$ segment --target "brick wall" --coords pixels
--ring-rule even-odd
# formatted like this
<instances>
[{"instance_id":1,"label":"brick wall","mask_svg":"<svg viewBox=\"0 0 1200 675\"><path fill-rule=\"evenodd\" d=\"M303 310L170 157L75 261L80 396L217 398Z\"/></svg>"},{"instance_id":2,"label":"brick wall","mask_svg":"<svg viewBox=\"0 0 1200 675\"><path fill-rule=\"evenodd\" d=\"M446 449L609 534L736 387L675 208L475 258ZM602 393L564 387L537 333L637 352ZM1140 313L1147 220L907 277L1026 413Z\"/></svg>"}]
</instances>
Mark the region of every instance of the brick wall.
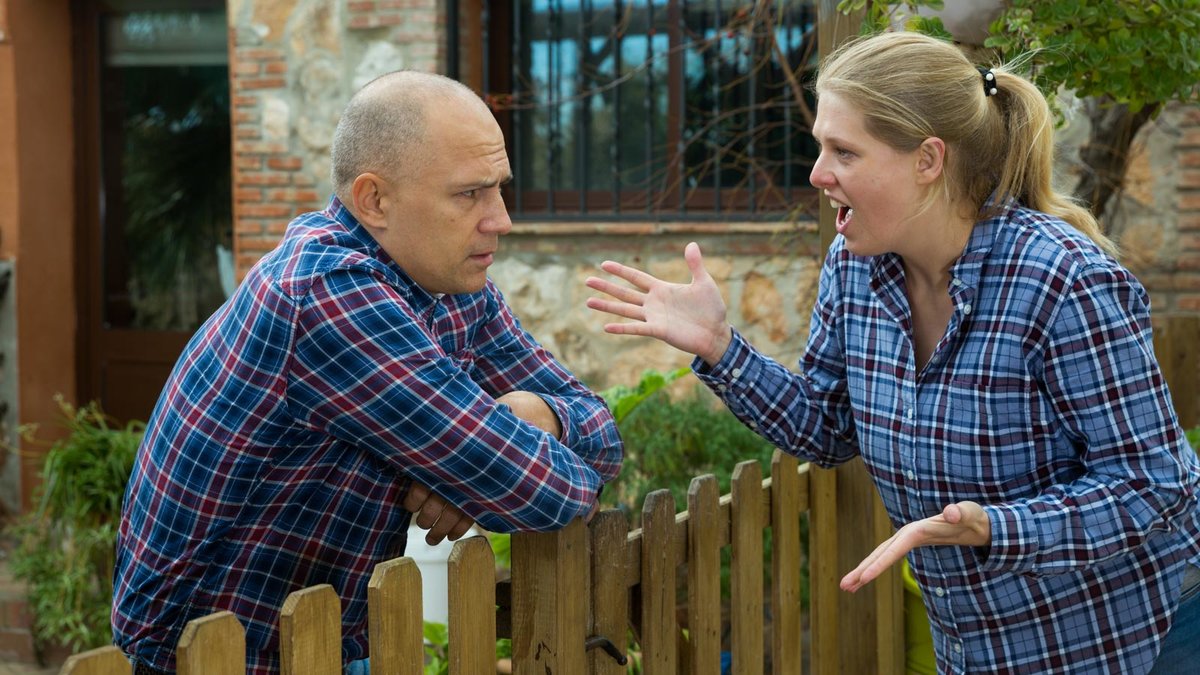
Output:
<instances>
[{"instance_id":1,"label":"brick wall","mask_svg":"<svg viewBox=\"0 0 1200 675\"><path fill-rule=\"evenodd\" d=\"M1176 284L1177 293L1172 310L1191 313L1200 312L1200 106L1193 106L1181 119L1178 147L1179 169L1177 208L1180 252L1177 265Z\"/></svg>"}]
</instances>

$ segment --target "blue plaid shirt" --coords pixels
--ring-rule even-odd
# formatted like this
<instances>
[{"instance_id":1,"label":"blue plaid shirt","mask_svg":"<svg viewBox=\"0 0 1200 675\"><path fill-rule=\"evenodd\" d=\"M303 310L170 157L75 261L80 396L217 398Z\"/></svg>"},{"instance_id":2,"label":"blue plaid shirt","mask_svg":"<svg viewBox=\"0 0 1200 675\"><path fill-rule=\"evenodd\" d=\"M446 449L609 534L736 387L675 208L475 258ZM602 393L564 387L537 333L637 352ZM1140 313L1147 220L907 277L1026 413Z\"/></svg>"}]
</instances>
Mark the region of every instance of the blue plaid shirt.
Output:
<instances>
[{"instance_id":1,"label":"blue plaid shirt","mask_svg":"<svg viewBox=\"0 0 1200 675\"><path fill-rule=\"evenodd\" d=\"M366 656L366 588L375 564L403 554L410 515L401 505L411 480L427 485L491 531L551 530L591 511L603 482L618 474L622 446L608 409L523 330L491 282L478 293L435 297L414 284L335 198L325 212L302 215L290 224L280 245L256 264L231 298L199 329L180 358L153 413L127 490L118 544L112 619L116 644L155 668L173 670L176 644L187 621L222 609L234 612L246 628L249 672L278 672L278 614L289 592L327 582L339 593L343 611L343 655L348 661ZM558 440L517 418L493 398L514 389L538 392L557 414L563 430Z\"/></svg>"},{"instance_id":2,"label":"blue plaid shirt","mask_svg":"<svg viewBox=\"0 0 1200 675\"><path fill-rule=\"evenodd\" d=\"M807 348L797 375L751 349L739 334L716 367L693 366L741 420L784 450L828 467L861 455L896 527L938 514L948 504L968 499L983 504L991 523L991 548L933 546L916 549L909 557L931 620L939 670L944 673L1143 673L1148 671L1170 626L1185 562L1200 552L1196 502L1200 471L1177 421L1153 353L1148 296L1134 277L1083 235L1058 219L1019 206L977 224L963 253L951 269L952 319L926 367L916 369L902 265L898 256L859 257L847 252L840 236L833 244L824 265Z\"/></svg>"}]
</instances>

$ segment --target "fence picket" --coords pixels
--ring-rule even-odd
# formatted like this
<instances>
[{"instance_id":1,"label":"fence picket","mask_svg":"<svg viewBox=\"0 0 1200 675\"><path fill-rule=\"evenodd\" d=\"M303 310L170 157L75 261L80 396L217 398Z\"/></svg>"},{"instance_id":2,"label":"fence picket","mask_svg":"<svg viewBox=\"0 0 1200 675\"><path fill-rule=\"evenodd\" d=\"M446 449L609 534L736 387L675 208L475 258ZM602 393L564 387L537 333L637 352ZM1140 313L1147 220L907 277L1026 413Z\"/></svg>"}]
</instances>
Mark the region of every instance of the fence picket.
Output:
<instances>
[{"instance_id":1,"label":"fence picket","mask_svg":"<svg viewBox=\"0 0 1200 675\"><path fill-rule=\"evenodd\" d=\"M455 542L448 561L450 675L476 675L482 673L494 673L496 669L495 646L496 639L495 558L488 540L483 536L473 536Z\"/></svg>"},{"instance_id":2,"label":"fence picket","mask_svg":"<svg viewBox=\"0 0 1200 675\"><path fill-rule=\"evenodd\" d=\"M607 510L596 515L589 525L590 539L592 622L590 634L607 638L623 655L627 655L628 647L627 630L629 605L629 593L624 550L627 544L628 522L624 514L617 510ZM627 671L611 657L599 649L588 652L588 672L594 675L623 675Z\"/></svg>"},{"instance_id":3,"label":"fence picket","mask_svg":"<svg viewBox=\"0 0 1200 675\"><path fill-rule=\"evenodd\" d=\"M63 665L59 675L130 675L132 671L132 666L122 651L114 646L105 646L70 656Z\"/></svg>"},{"instance_id":4,"label":"fence picket","mask_svg":"<svg viewBox=\"0 0 1200 675\"><path fill-rule=\"evenodd\" d=\"M399 675L422 675L424 662L423 633L423 606L420 569L412 558L405 557L378 564L374 570L368 586L369 639L371 667L378 672Z\"/></svg>"},{"instance_id":5,"label":"fence picket","mask_svg":"<svg viewBox=\"0 0 1200 675\"><path fill-rule=\"evenodd\" d=\"M641 600L642 604L641 641L643 652L643 672L647 675L675 675L677 666L676 580L675 539L676 532L674 499L669 490L661 489L650 493L644 501L642 515L641 552Z\"/></svg>"},{"instance_id":6,"label":"fence picket","mask_svg":"<svg viewBox=\"0 0 1200 675\"><path fill-rule=\"evenodd\" d=\"M800 486L799 461L794 457L777 450L771 460L771 670L774 675L799 675L802 665L800 607Z\"/></svg>"},{"instance_id":7,"label":"fence picket","mask_svg":"<svg viewBox=\"0 0 1200 675\"><path fill-rule=\"evenodd\" d=\"M291 593L286 599L281 613L280 628L280 649L281 669L282 675L339 675L342 671L341 642L341 614L340 599L330 584L322 584Z\"/></svg>"},{"instance_id":8,"label":"fence picket","mask_svg":"<svg viewBox=\"0 0 1200 675\"><path fill-rule=\"evenodd\" d=\"M721 670L720 660L721 642L721 599L719 497L719 487L716 477L710 474L691 479L688 492L688 531L689 553L687 569L688 595L688 644L690 652L691 672L697 675L719 675Z\"/></svg>"},{"instance_id":9,"label":"fence picket","mask_svg":"<svg viewBox=\"0 0 1200 675\"><path fill-rule=\"evenodd\" d=\"M732 542L731 589L732 672L736 675L760 675L764 670L763 638L763 587L762 574L763 540L762 523L763 519L761 466L754 459L737 463L732 478L732 502L731 535Z\"/></svg>"},{"instance_id":10,"label":"fence picket","mask_svg":"<svg viewBox=\"0 0 1200 675\"><path fill-rule=\"evenodd\" d=\"M245 630L234 613L222 611L188 622L178 643L176 659L178 675L244 675L246 668Z\"/></svg>"}]
</instances>

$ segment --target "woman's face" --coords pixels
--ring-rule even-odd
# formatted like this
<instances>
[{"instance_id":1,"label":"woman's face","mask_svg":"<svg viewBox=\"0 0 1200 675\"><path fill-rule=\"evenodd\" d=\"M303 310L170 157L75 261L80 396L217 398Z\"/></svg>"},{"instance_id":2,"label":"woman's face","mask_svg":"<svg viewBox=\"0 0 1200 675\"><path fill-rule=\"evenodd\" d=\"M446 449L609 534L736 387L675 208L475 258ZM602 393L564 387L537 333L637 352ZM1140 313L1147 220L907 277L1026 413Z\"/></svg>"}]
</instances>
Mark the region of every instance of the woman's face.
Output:
<instances>
[{"instance_id":1,"label":"woman's face","mask_svg":"<svg viewBox=\"0 0 1200 675\"><path fill-rule=\"evenodd\" d=\"M836 230L844 236L848 250L857 255L870 256L890 252L903 253L904 245L913 241L913 215L918 212L925 189L918 181L919 151L901 152L874 137L867 131L863 114L836 93L821 92L812 134L822 148L810 175L810 181L837 209Z\"/></svg>"}]
</instances>

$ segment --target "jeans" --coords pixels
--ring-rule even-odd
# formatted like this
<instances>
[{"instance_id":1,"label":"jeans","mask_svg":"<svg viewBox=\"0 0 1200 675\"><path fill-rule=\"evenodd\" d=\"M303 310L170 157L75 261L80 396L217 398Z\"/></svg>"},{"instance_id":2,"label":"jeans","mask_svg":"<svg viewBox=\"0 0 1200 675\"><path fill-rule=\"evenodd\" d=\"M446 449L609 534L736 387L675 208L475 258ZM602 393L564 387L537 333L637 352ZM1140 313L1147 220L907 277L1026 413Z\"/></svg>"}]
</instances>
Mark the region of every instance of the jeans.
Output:
<instances>
[{"instance_id":1,"label":"jeans","mask_svg":"<svg viewBox=\"0 0 1200 675\"><path fill-rule=\"evenodd\" d=\"M1158 658L1151 671L1151 675L1181 675L1200 672L1200 569L1189 565L1184 577L1182 593L1179 606L1174 617L1172 627L1164 642Z\"/></svg>"}]
</instances>

